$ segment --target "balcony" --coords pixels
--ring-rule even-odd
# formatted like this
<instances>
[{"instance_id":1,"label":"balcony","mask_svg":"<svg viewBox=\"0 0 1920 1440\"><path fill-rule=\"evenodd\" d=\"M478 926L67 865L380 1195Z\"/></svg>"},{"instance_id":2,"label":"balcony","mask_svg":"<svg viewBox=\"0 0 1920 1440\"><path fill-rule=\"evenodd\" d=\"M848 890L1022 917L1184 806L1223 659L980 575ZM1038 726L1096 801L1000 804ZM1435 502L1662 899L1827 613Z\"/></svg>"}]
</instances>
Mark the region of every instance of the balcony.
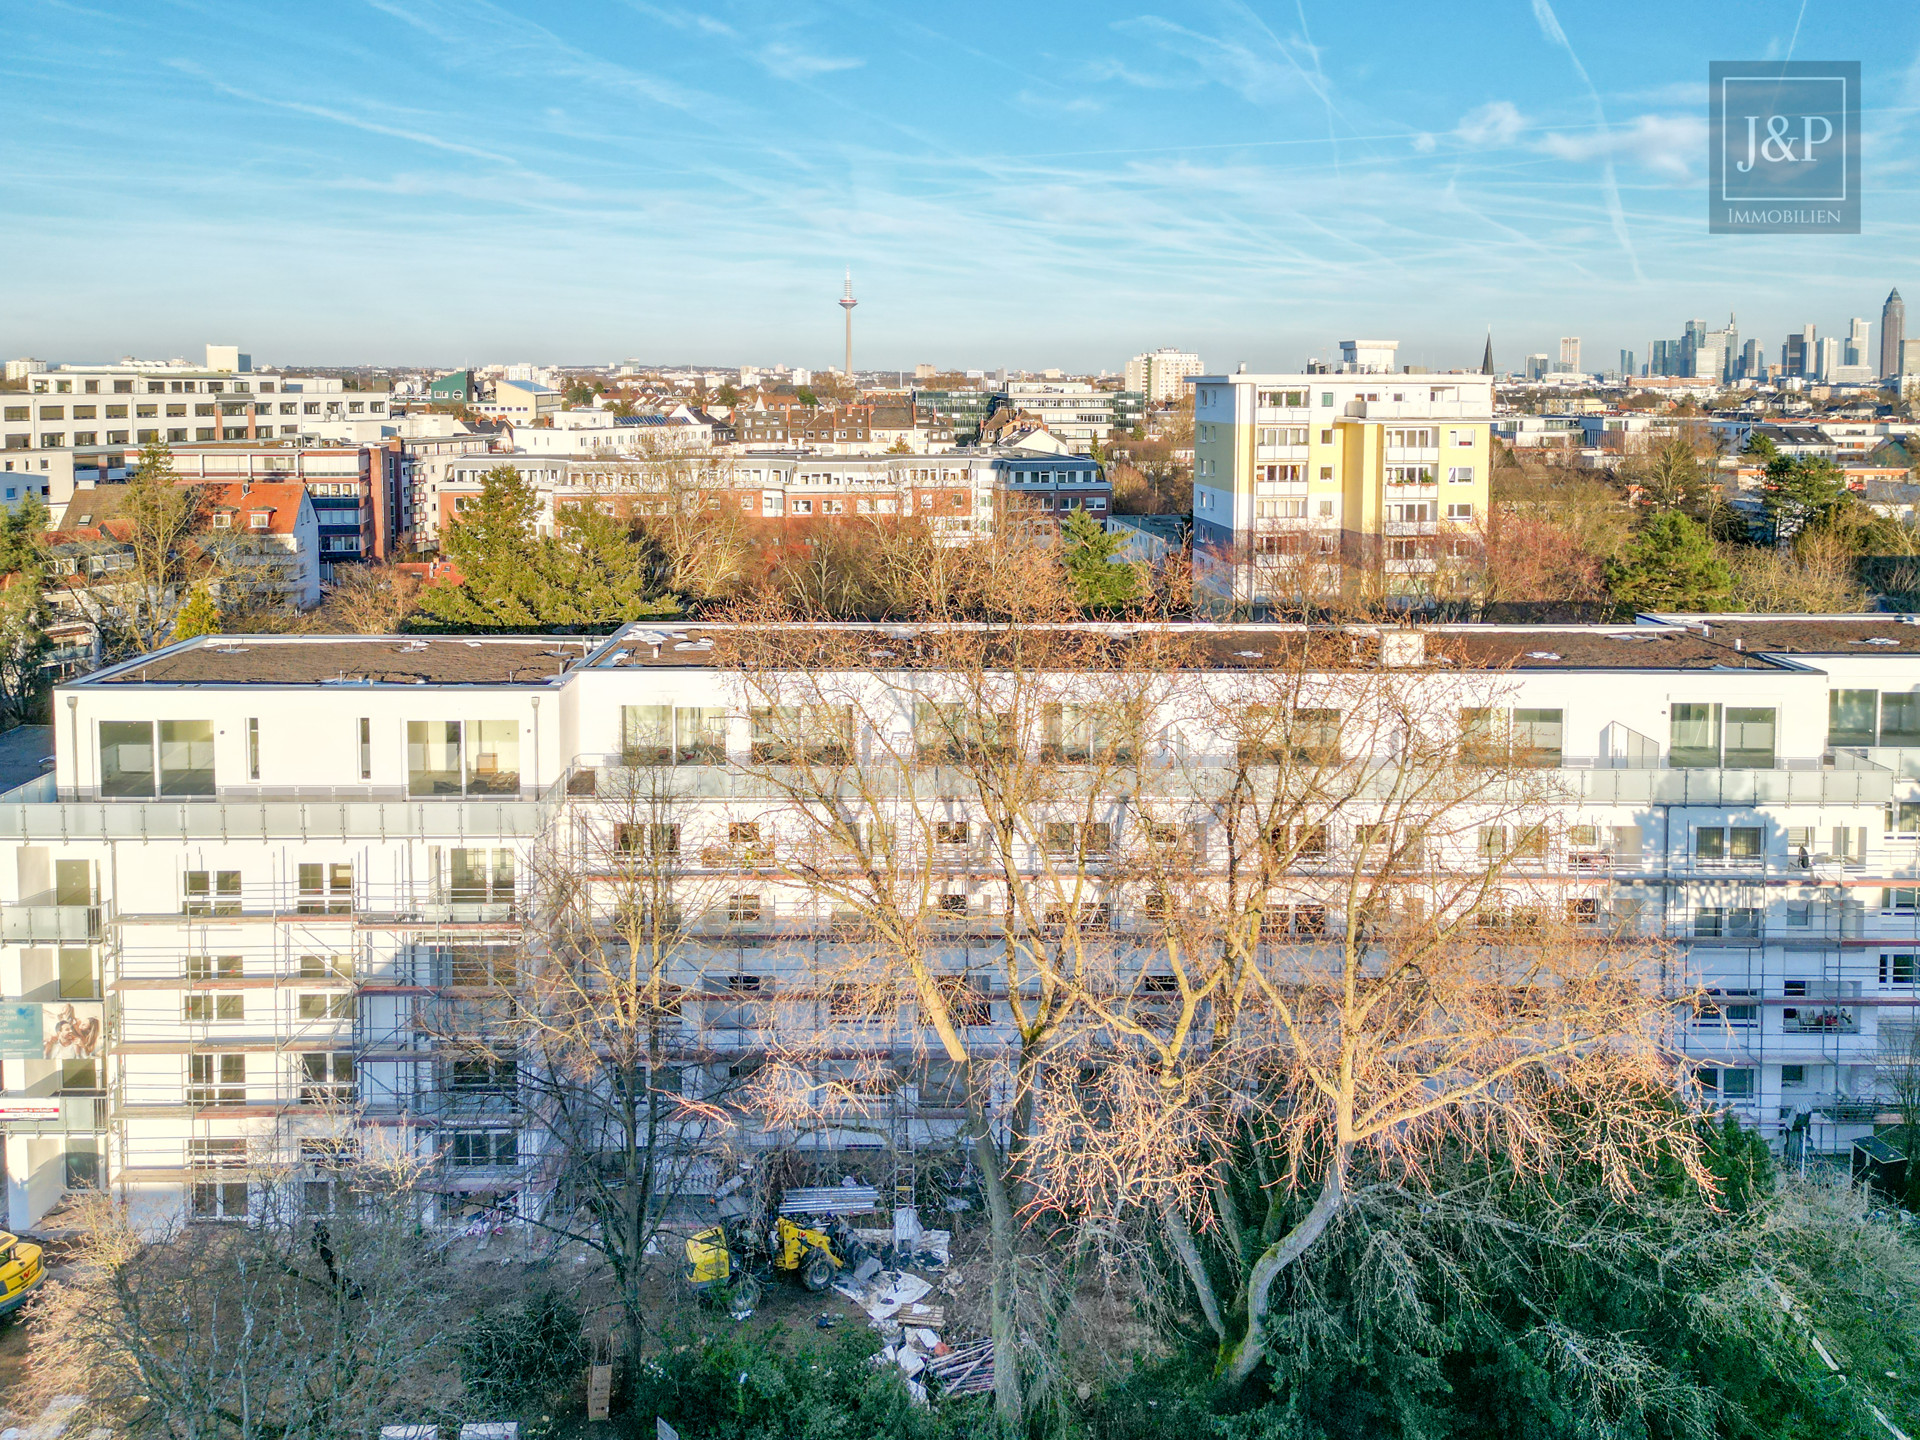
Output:
<instances>
[{"instance_id":1,"label":"balcony","mask_svg":"<svg viewBox=\"0 0 1920 1440\"><path fill-rule=\"evenodd\" d=\"M1857 1009L1836 1005L1804 1002L1781 1009L1782 1031L1786 1034L1841 1035L1855 1035L1859 1033L1859 1013Z\"/></svg>"},{"instance_id":2,"label":"balcony","mask_svg":"<svg viewBox=\"0 0 1920 1440\"><path fill-rule=\"evenodd\" d=\"M27 1136L95 1133L105 1130L107 1122L107 1101L104 1096L74 1095L35 1097L0 1095L0 1127L6 1134Z\"/></svg>"},{"instance_id":3,"label":"balcony","mask_svg":"<svg viewBox=\"0 0 1920 1440\"><path fill-rule=\"evenodd\" d=\"M1883 769L1826 769L1811 761L1803 765L1786 764L1764 769L1661 769L1642 766L1617 768L1610 757L1583 759L1563 758L1560 772L1578 800L1595 805L1657 805L1749 806L1763 804L1790 804L1816 806L1884 806L1892 796L1893 771Z\"/></svg>"},{"instance_id":4,"label":"balcony","mask_svg":"<svg viewBox=\"0 0 1920 1440\"><path fill-rule=\"evenodd\" d=\"M531 837L540 832L543 804L532 800L414 800L374 798L363 790L357 799L216 799L170 802L67 797L57 802L0 800L0 840L49 843L94 840L267 839L398 838Z\"/></svg>"},{"instance_id":5,"label":"balcony","mask_svg":"<svg viewBox=\"0 0 1920 1440\"><path fill-rule=\"evenodd\" d=\"M91 943L99 940L101 926L101 908L97 906L67 905L15 905L0 907L0 941L11 944Z\"/></svg>"},{"instance_id":6,"label":"balcony","mask_svg":"<svg viewBox=\"0 0 1920 1440\"><path fill-rule=\"evenodd\" d=\"M1438 402L1422 396L1402 401L1385 400L1373 401L1358 399L1349 401L1343 410L1346 418L1373 420L1461 420L1490 424L1492 415L1479 404L1455 400ZM1390 382L1394 377L1382 375L1379 379Z\"/></svg>"}]
</instances>

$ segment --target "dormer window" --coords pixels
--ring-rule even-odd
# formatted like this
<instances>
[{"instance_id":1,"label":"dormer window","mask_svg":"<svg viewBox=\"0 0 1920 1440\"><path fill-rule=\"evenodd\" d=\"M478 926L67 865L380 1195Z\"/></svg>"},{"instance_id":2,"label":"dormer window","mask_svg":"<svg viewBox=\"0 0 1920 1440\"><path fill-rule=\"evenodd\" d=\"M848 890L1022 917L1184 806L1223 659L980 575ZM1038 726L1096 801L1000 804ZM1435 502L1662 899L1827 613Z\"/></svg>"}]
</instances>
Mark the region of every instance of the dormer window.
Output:
<instances>
[{"instance_id":1,"label":"dormer window","mask_svg":"<svg viewBox=\"0 0 1920 1440\"><path fill-rule=\"evenodd\" d=\"M223 512L213 514L212 519L213 528L231 528L231 514Z\"/></svg>"},{"instance_id":2,"label":"dormer window","mask_svg":"<svg viewBox=\"0 0 1920 1440\"><path fill-rule=\"evenodd\" d=\"M269 528L271 519L270 512L253 512L250 517L250 528L257 530L264 530Z\"/></svg>"}]
</instances>

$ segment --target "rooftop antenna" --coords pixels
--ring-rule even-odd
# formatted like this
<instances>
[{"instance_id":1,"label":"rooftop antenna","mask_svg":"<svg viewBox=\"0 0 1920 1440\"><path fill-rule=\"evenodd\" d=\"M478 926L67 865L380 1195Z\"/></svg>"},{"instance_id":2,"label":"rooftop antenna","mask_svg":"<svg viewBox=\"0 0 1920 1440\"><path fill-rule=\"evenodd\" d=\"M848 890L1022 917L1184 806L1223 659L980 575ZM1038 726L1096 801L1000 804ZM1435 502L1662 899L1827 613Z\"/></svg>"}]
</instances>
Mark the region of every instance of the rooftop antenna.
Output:
<instances>
[{"instance_id":1,"label":"rooftop antenna","mask_svg":"<svg viewBox=\"0 0 1920 1440\"><path fill-rule=\"evenodd\" d=\"M852 311L858 303L853 294L851 283L850 267L847 267L844 292L838 302L845 314L845 375L851 387L852 384Z\"/></svg>"}]
</instances>

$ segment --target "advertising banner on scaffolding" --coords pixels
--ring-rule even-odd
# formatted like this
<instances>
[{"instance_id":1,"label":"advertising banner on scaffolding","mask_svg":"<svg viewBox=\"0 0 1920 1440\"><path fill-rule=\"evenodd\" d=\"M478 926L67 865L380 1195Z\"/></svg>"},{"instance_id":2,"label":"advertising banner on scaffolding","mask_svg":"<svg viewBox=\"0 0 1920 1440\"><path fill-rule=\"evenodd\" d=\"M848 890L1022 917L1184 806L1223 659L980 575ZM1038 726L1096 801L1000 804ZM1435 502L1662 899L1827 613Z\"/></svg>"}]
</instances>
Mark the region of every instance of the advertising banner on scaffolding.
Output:
<instances>
[{"instance_id":1,"label":"advertising banner on scaffolding","mask_svg":"<svg viewBox=\"0 0 1920 1440\"><path fill-rule=\"evenodd\" d=\"M0 1006L0 1058L59 1059L90 1059L99 1057L105 1007L100 1002L60 1002L56 1004L8 1003Z\"/></svg>"}]
</instances>

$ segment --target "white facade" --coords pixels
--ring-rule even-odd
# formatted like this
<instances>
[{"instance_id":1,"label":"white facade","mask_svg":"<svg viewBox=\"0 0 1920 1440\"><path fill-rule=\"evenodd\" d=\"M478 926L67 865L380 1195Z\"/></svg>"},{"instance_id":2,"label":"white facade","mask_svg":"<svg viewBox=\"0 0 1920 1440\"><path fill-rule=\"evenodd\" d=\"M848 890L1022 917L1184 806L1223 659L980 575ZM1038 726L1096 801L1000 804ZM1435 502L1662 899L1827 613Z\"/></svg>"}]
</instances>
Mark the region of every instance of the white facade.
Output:
<instances>
[{"instance_id":1,"label":"white facade","mask_svg":"<svg viewBox=\"0 0 1920 1440\"><path fill-rule=\"evenodd\" d=\"M540 497L539 528L550 531L556 504L630 503L640 514L663 501L670 486L681 494L714 497L762 520L919 514L956 542L991 532L1003 512L1018 511L1056 517L1081 507L1104 519L1112 493L1100 466L1089 458L1038 447L996 446L932 456L883 454L829 455L800 450L691 455L685 460L634 459L629 453L584 454L578 444L551 452L448 450L416 463L413 484L415 529L421 542L436 543L445 526L481 488L486 471L501 464L513 466Z\"/></svg>"},{"instance_id":2,"label":"white facade","mask_svg":"<svg viewBox=\"0 0 1920 1440\"><path fill-rule=\"evenodd\" d=\"M346 391L338 378L285 376L275 372L124 364L103 366L68 366L29 375L26 393L0 392L0 461L8 472L30 474L47 489L46 499L56 507L65 503L76 484L126 479L129 455L152 443L174 445L296 437L305 426L331 420L378 420L387 416L386 392Z\"/></svg>"},{"instance_id":3,"label":"white facade","mask_svg":"<svg viewBox=\"0 0 1920 1440\"><path fill-rule=\"evenodd\" d=\"M1090 383L1071 381L1010 381L1005 388L1008 404L1016 410L1030 413L1040 418L1053 433L1078 443L1104 442L1117 422L1114 408L1115 392L1096 391Z\"/></svg>"},{"instance_id":4,"label":"white facade","mask_svg":"<svg viewBox=\"0 0 1920 1440\"><path fill-rule=\"evenodd\" d=\"M534 841L602 822L606 775L637 765L668 764L687 875L738 872L731 907L695 948L799 990L832 919L780 865L718 860L741 825L781 827L781 805L751 783L756 743L743 681L709 660L717 629L633 627L604 641L249 636L192 641L62 687L56 698L57 771L0 799L0 980L9 1229L29 1228L70 1184L105 1183L148 1221L188 1206L200 1219L238 1218L262 1165L293 1173L341 1137L404 1148L432 1162L450 1207L476 1192L532 1209L542 1142L508 1094L462 1095L418 1018L419 1007L524 939ZM1707 985L1712 1005L1675 1032L1705 1092L1776 1143L1796 1133L1827 1149L1867 1132L1886 1106L1878 1046L1915 1022L1920 944L1920 628L1881 618L1711 617L1611 627L1443 627L1378 639L1410 684L1511 721L1557 798L1538 847L1511 860L1515 885L1557 887L1582 922L1638 930L1673 943L1675 983ZM1244 763L1208 716L1261 682L1240 658L1285 651L1285 627L1194 628L1222 656L1161 691L1152 732L1197 772ZM914 748L915 698L946 694L939 671L849 677L864 702L853 745ZM696 718L678 762L635 751L633 708ZM1341 847L1359 816L1329 815L1329 858L1294 875L1301 894L1338 895ZM750 1048L696 994L679 1015L689 1046ZM1119 931L1138 924L1142 900L1117 876L1100 893ZM896 626L871 626L876 657L915 638ZM1116 792L1111 824L1119 846L1139 820ZM955 914L992 918L962 881ZM963 796L938 801L942 820L974 819ZM1217 860L1203 829L1194 833L1203 868Z\"/></svg>"},{"instance_id":5,"label":"white facade","mask_svg":"<svg viewBox=\"0 0 1920 1440\"><path fill-rule=\"evenodd\" d=\"M1199 355L1168 347L1133 357L1127 362L1124 373L1124 389L1144 393L1148 404L1176 402L1183 398L1187 390L1187 378L1202 373L1203 366Z\"/></svg>"}]
</instances>

